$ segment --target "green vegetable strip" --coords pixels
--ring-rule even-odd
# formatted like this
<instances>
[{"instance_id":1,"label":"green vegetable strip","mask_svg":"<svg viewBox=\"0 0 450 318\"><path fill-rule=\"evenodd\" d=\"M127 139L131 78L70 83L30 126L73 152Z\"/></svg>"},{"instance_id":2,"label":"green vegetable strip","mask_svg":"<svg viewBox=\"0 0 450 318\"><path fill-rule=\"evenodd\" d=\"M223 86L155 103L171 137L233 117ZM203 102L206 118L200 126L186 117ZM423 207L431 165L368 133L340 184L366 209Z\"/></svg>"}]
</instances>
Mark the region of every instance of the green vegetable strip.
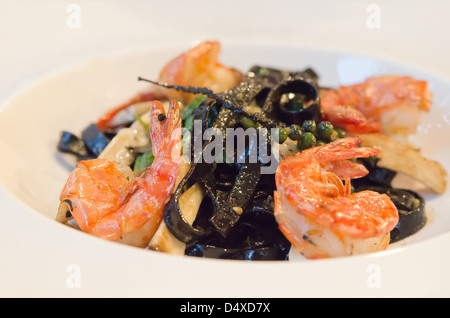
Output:
<instances>
[{"instance_id":1,"label":"green vegetable strip","mask_svg":"<svg viewBox=\"0 0 450 318\"><path fill-rule=\"evenodd\" d=\"M150 149L150 151L138 155L135 160L133 169L136 174L140 172L147 167L151 165L154 159L154 157L152 152ZM150 128L149 124L143 121L138 115L134 115L135 120L139 122L144 128L145 130L148 134L150 145L151 143L150 132Z\"/></svg>"},{"instance_id":2,"label":"green vegetable strip","mask_svg":"<svg viewBox=\"0 0 450 318\"><path fill-rule=\"evenodd\" d=\"M194 115L193 117L193 115L189 115L189 117L188 115L184 121L183 127L189 130L192 130L193 126Z\"/></svg>"},{"instance_id":3,"label":"green vegetable strip","mask_svg":"<svg viewBox=\"0 0 450 318\"><path fill-rule=\"evenodd\" d=\"M201 95L199 96L198 96L193 100L185 107L180 111L180 115L183 121L184 120L185 120L189 117L187 116L192 116L194 112L208 97L205 95Z\"/></svg>"},{"instance_id":4,"label":"green vegetable strip","mask_svg":"<svg viewBox=\"0 0 450 318\"><path fill-rule=\"evenodd\" d=\"M151 151L149 151L149 152L138 155L136 158L133 169L136 174L140 172L147 167L151 165L154 159L154 157Z\"/></svg>"}]
</instances>

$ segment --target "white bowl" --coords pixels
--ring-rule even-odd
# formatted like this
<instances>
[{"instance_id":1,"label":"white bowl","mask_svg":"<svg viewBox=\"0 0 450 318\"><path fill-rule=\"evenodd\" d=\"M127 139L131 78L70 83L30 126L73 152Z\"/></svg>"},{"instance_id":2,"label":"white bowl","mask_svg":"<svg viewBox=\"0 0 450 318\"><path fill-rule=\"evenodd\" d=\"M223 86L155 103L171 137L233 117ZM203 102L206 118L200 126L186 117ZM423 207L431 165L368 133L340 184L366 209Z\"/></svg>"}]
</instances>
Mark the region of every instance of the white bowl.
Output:
<instances>
[{"instance_id":1,"label":"white bowl","mask_svg":"<svg viewBox=\"0 0 450 318\"><path fill-rule=\"evenodd\" d=\"M1 193L0 218L3 234L9 248L2 247L11 259L0 266L3 273L10 272L12 276L2 275L3 294L33 295L39 292L47 296L61 295L150 296L164 297L169 296L297 297L302 296L413 296L443 293L449 289L441 282L449 279L445 266L450 264L450 252L442 246L449 243L450 216L448 212L449 194L435 195L410 179L401 177L396 180L399 185L418 191L425 197L429 221L425 228L412 237L392 245L388 251L368 255L317 261L261 262L247 262L178 257L107 242L54 222L59 200L59 193L74 164L69 158L57 152L56 145L60 131L65 130L79 132L106 110L126 100L147 85L137 81L138 76L156 79L162 66L172 57L187 49L184 45L173 45L97 57L38 80L8 99L0 114L0 147L2 155L0 169ZM430 112L424 116L414 140L427 158L438 161L450 172L450 141L445 138L450 135L450 83L432 74L394 62L340 52L316 50L293 46L248 45L228 43L222 45L221 62L245 71L254 64L292 70L300 70L310 66L320 75L320 85L335 86L359 82L372 75L396 74L409 75L428 81L435 99ZM70 284L74 274L82 286Z\"/></svg>"}]
</instances>

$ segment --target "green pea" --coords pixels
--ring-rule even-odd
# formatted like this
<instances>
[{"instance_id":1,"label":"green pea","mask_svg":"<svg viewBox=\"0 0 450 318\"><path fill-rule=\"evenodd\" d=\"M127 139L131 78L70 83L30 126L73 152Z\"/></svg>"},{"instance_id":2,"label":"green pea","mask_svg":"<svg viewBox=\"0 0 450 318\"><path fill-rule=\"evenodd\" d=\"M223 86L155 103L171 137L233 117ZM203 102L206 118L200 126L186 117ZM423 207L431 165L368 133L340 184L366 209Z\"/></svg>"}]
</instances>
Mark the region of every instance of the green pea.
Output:
<instances>
[{"instance_id":1,"label":"green pea","mask_svg":"<svg viewBox=\"0 0 450 318\"><path fill-rule=\"evenodd\" d=\"M316 146L322 146L328 144L326 142L322 140L318 140L316 144Z\"/></svg>"},{"instance_id":2,"label":"green pea","mask_svg":"<svg viewBox=\"0 0 450 318\"><path fill-rule=\"evenodd\" d=\"M252 120L246 117L241 117L240 122L244 128L244 129L253 128L254 128L255 125Z\"/></svg>"},{"instance_id":3,"label":"green pea","mask_svg":"<svg viewBox=\"0 0 450 318\"><path fill-rule=\"evenodd\" d=\"M339 139L340 138L344 138L346 137L346 133L345 130L344 130L340 128L336 128L335 131L337 131Z\"/></svg>"},{"instance_id":4,"label":"green pea","mask_svg":"<svg viewBox=\"0 0 450 318\"><path fill-rule=\"evenodd\" d=\"M316 146L317 141L315 136L313 133L309 132L306 132L302 134L297 144L297 148L300 150L303 150L311 148L315 146Z\"/></svg>"},{"instance_id":5,"label":"green pea","mask_svg":"<svg viewBox=\"0 0 450 318\"><path fill-rule=\"evenodd\" d=\"M303 122L302 127L305 132L309 132L314 133L316 132L316 122L312 120L307 120Z\"/></svg>"},{"instance_id":6,"label":"green pea","mask_svg":"<svg viewBox=\"0 0 450 318\"><path fill-rule=\"evenodd\" d=\"M289 134L289 138L296 141L299 140L301 135L302 135L302 131L300 126L295 124L293 124L288 128Z\"/></svg>"},{"instance_id":7,"label":"green pea","mask_svg":"<svg viewBox=\"0 0 450 318\"><path fill-rule=\"evenodd\" d=\"M282 127L277 129L278 133L277 132L278 138L278 142L281 144L285 142L288 137L288 129Z\"/></svg>"},{"instance_id":8,"label":"green pea","mask_svg":"<svg viewBox=\"0 0 450 318\"><path fill-rule=\"evenodd\" d=\"M331 137L334 131L334 128L332 124L328 121L322 121L324 122L320 122L317 126L317 134L320 139L325 140L330 140Z\"/></svg>"}]
</instances>

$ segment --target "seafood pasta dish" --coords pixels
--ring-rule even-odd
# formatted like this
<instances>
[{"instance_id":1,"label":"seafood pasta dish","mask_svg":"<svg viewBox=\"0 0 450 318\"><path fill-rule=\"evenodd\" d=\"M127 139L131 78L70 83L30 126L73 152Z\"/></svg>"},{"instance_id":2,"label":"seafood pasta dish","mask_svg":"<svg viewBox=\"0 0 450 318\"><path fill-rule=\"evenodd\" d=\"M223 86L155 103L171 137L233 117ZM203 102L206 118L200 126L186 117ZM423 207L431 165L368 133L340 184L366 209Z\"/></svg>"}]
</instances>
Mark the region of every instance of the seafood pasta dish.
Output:
<instances>
[{"instance_id":1,"label":"seafood pasta dish","mask_svg":"<svg viewBox=\"0 0 450 318\"><path fill-rule=\"evenodd\" d=\"M136 78L146 84L147 89L119 105L114 105L99 118L95 118L80 132L62 131L56 149L74 160L74 165L60 193L60 205L55 217L57 221L99 238L144 249L177 255L240 260L288 260L292 250L309 259L332 258L383 251L392 244L415 234L427 225L426 202L420 194L410 189L395 187L393 181L398 174L406 175L438 195L446 191L446 171L438 162L430 160L408 143L408 137L415 134L422 115L432 108L433 97L427 82L406 74L391 74L369 77L362 82L346 86L322 87L320 75L313 69L279 69L263 65L255 65L244 71L220 63L220 42L206 41L168 60L162 67L158 78Z\"/></svg>"}]
</instances>

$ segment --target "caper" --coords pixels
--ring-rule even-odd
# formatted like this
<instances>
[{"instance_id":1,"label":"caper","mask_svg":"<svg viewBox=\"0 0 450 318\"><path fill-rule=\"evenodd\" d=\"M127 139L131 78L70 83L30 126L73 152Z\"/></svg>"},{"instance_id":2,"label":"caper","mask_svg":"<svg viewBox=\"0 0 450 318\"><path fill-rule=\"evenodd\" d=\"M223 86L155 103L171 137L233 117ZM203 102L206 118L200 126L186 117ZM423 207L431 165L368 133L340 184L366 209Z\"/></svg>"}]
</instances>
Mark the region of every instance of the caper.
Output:
<instances>
[{"instance_id":1,"label":"caper","mask_svg":"<svg viewBox=\"0 0 450 318\"><path fill-rule=\"evenodd\" d=\"M303 122L302 127L305 132L309 132L314 133L316 132L316 122L313 120L307 120Z\"/></svg>"},{"instance_id":2,"label":"caper","mask_svg":"<svg viewBox=\"0 0 450 318\"><path fill-rule=\"evenodd\" d=\"M301 135L299 140L297 144L297 148L300 150L303 150L311 148L315 146L316 146L317 141L315 136L313 133L309 132L306 132Z\"/></svg>"},{"instance_id":3,"label":"caper","mask_svg":"<svg viewBox=\"0 0 450 318\"><path fill-rule=\"evenodd\" d=\"M289 134L289 138L296 141L299 140L301 135L302 135L302 131L300 126L295 124L293 124L288 128Z\"/></svg>"},{"instance_id":4,"label":"caper","mask_svg":"<svg viewBox=\"0 0 450 318\"><path fill-rule=\"evenodd\" d=\"M325 140L330 140L331 137L334 131L334 128L332 124L328 121L321 121L317 126L317 134L320 139Z\"/></svg>"}]
</instances>

